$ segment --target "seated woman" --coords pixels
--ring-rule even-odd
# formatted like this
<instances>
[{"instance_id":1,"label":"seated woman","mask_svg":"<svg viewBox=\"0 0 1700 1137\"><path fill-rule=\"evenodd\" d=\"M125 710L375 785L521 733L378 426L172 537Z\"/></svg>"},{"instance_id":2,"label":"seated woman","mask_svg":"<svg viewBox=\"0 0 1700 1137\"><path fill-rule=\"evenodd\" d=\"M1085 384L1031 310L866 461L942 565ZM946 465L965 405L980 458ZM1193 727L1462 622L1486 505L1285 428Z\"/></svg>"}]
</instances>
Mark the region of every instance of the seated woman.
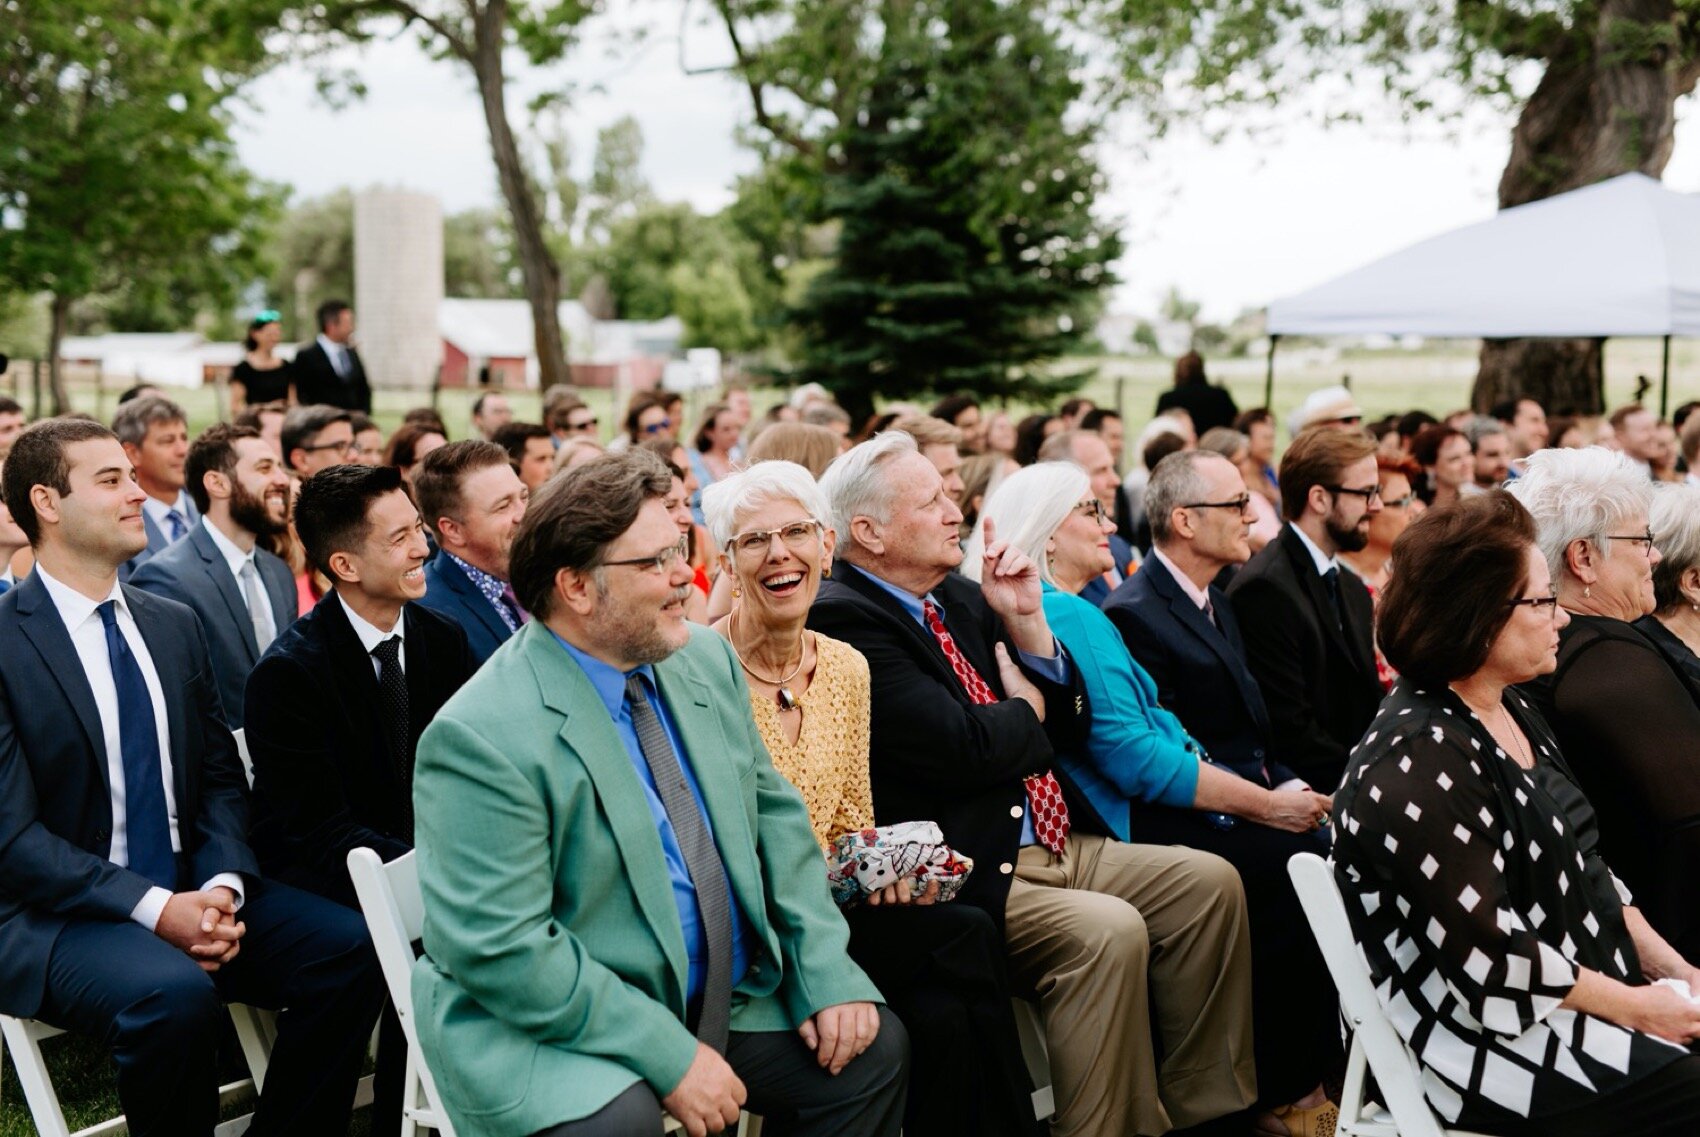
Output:
<instances>
[{"instance_id":1,"label":"seated woman","mask_svg":"<svg viewBox=\"0 0 1700 1137\"><path fill-rule=\"evenodd\" d=\"M1377 604L1389 577L1393 542L1424 508L1412 487L1421 474L1421 468L1409 458L1389 458L1378 454L1377 462L1381 509L1370 517L1367 544L1361 549L1353 551L1342 550L1338 555L1339 562L1364 583L1373 604ZM1385 689L1391 689L1396 676L1377 644L1375 651L1377 674Z\"/></svg>"},{"instance_id":2,"label":"seated woman","mask_svg":"<svg viewBox=\"0 0 1700 1137\"><path fill-rule=\"evenodd\" d=\"M1653 927L1685 955L1700 958L1700 892L1694 885L1700 870L1700 709L1683 674L1633 622L1654 611L1654 573L1663 558L1648 518L1653 489L1644 465L1618 452L1592 448L1538 451L1509 491L1532 513L1559 601L1572 617L1562 634L1556 669L1524 691L1551 727L1580 784L1598 812L1601 850L1636 896Z\"/></svg>"},{"instance_id":3,"label":"seated woman","mask_svg":"<svg viewBox=\"0 0 1700 1137\"><path fill-rule=\"evenodd\" d=\"M778 770L801 791L823 849L841 835L874 825L869 763L870 670L862 654L845 644L804 628L822 577L829 574L835 534L821 521L827 506L810 472L795 463L774 460L718 480L703 491L704 509L724 575L733 580L738 603L714 628L729 639L747 677L755 722ZM1016 1035L1001 932L983 910L962 904L935 905L936 887L917 897L904 880L844 911L851 929L850 950L908 1028L920 1075L912 1079L903 1127L909 1134L1038 1135L1045 1129L1034 1117L1031 1086Z\"/></svg>"},{"instance_id":4,"label":"seated woman","mask_svg":"<svg viewBox=\"0 0 1700 1137\"><path fill-rule=\"evenodd\" d=\"M1654 568L1655 612L1636 620L1633 625L1651 640L1686 679L1691 694L1700 701L1700 486L1694 483L1661 487L1654 493L1649 520L1657 539L1661 558Z\"/></svg>"},{"instance_id":5,"label":"seated woman","mask_svg":"<svg viewBox=\"0 0 1700 1137\"><path fill-rule=\"evenodd\" d=\"M1058 752L1058 762L1120 840L1182 845L1218 854L1236 866L1245 888L1253 949L1253 1026L1259 1091L1263 1105L1275 1111L1261 1118L1258 1132L1278 1135L1331 1133L1337 1110L1319 1085L1339 1051L1334 993L1283 866L1298 851L1326 852L1327 838L1318 832L1331 800L1307 789L1277 790L1212 763L1174 715L1158 703L1155 684L1131 655L1109 617L1076 594L1110 562L1107 536L1115 525L1092 493L1085 470L1070 462L1046 462L1014 472L993 491L964 553L963 570L973 577L981 565L985 521L1042 567L1044 612L1052 631L1081 672L1093 712L1086 752Z\"/></svg>"},{"instance_id":6,"label":"seated woman","mask_svg":"<svg viewBox=\"0 0 1700 1137\"><path fill-rule=\"evenodd\" d=\"M1648 924L1602 859L1596 817L1541 716L1510 688L1553 670L1567 613L1558 605L1532 517L1505 491L1496 490L1424 514L1395 545L1393 571L1380 611L1382 644L1401 677L1351 759L1335 799L1335 873L1356 939L1387 1014L1420 1063L1425 1096L1446 1122L1483 1133L1548 1137L1691 1134L1700 1130L1700 1060L1681 1046L1700 1036L1700 1005L1655 978L1700 985L1699 973Z\"/></svg>"}]
</instances>

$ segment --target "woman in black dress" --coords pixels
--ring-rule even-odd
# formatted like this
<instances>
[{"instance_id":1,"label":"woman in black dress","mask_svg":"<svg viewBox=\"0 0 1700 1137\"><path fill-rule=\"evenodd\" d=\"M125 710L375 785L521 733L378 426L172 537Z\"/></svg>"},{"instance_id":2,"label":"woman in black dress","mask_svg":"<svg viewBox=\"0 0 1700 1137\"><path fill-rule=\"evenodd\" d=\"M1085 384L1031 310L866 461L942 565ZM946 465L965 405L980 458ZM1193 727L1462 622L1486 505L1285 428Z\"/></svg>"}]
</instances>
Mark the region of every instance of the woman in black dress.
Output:
<instances>
[{"instance_id":1,"label":"woman in black dress","mask_svg":"<svg viewBox=\"0 0 1700 1137\"><path fill-rule=\"evenodd\" d=\"M229 379L232 417L239 414L248 406L279 402L293 404L295 400L291 364L273 354L282 336L278 311L264 310L255 315L244 341L246 352L244 359L235 366Z\"/></svg>"},{"instance_id":2,"label":"woman in black dress","mask_svg":"<svg viewBox=\"0 0 1700 1137\"><path fill-rule=\"evenodd\" d=\"M1353 754L1335 798L1335 872L1356 938L1389 1018L1419 1061L1426 1098L1447 1122L1482 1133L1550 1137L1700 1133L1700 1058L1686 1048L1700 1033L1700 1005L1663 979L1700 987L1700 974L1651 928L1599 854L1596 817L1539 714L1510 687L1553 669L1566 612L1558 605L1529 513L1498 490L1425 514L1395 543L1393 573L1379 613L1381 643L1401 677Z\"/></svg>"},{"instance_id":3,"label":"woman in black dress","mask_svg":"<svg viewBox=\"0 0 1700 1137\"><path fill-rule=\"evenodd\" d=\"M1700 710L1688 678L1635 622L1655 610L1655 574L1662 571L1665 532L1649 524L1654 489L1645 466L1615 451L1590 449L1538 451L1509 491L1533 514L1561 606L1571 614L1552 674L1529 684L1525 693L1550 725L1582 788L1598 812L1602 851L1635 895L1652 926L1688 958L1700 958Z\"/></svg>"}]
</instances>

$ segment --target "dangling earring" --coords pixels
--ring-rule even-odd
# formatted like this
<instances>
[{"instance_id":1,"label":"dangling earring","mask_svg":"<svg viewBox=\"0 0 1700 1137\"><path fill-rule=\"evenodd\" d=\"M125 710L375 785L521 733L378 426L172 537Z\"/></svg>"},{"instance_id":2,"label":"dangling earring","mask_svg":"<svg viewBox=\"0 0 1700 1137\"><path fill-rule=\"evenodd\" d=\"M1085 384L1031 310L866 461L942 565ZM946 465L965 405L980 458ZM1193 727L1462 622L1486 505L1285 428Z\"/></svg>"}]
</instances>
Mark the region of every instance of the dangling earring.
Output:
<instances>
[{"instance_id":1,"label":"dangling earring","mask_svg":"<svg viewBox=\"0 0 1700 1137\"><path fill-rule=\"evenodd\" d=\"M741 591L737 584L734 584L732 591L732 599L738 599L741 595Z\"/></svg>"},{"instance_id":2,"label":"dangling earring","mask_svg":"<svg viewBox=\"0 0 1700 1137\"><path fill-rule=\"evenodd\" d=\"M823 563L822 574L824 578L830 579L832 575L832 566L830 561Z\"/></svg>"},{"instance_id":3,"label":"dangling earring","mask_svg":"<svg viewBox=\"0 0 1700 1137\"><path fill-rule=\"evenodd\" d=\"M1591 597L1591 585L1587 585L1589 586L1585 586L1584 593L1584 598L1588 598Z\"/></svg>"}]
</instances>

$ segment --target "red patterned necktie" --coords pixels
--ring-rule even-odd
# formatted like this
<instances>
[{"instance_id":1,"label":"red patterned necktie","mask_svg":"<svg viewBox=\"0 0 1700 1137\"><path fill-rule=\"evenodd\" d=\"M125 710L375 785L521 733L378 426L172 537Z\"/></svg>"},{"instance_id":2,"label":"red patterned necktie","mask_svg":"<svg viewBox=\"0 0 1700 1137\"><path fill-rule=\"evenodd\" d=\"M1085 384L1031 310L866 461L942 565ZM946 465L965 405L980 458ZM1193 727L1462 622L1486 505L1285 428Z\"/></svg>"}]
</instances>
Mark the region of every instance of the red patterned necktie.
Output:
<instances>
[{"instance_id":1,"label":"red patterned necktie","mask_svg":"<svg viewBox=\"0 0 1700 1137\"><path fill-rule=\"evenodd\" d=\"M1027 777L1024 781L1035 834L1042 845L1055 855L1062 854L1070 826L1067 808L1058 781L1048 768L1044 773ZM937 606L930 599L923 602L924 619L971 701L979 705L993 704L999 701L989 686L963 654L943 622Z\"/></svg>"}]
</instances>

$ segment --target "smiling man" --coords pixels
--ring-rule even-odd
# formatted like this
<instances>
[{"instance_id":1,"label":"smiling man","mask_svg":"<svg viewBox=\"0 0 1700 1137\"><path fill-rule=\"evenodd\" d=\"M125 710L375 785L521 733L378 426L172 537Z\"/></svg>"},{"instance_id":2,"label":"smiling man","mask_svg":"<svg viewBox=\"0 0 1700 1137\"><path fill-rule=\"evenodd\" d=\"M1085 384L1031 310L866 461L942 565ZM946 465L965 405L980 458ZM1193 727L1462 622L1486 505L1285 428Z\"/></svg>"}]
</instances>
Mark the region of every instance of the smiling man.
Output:
<instances>
[{"instance_id":1,"label":"smiling man","mask_svg":"<svg viewBox=\"0 0 1700 1137\"><path fill-rule=\"evenodd\" d=\"M441 553L425 569L427 588L422 603L457 622L466 635L476 663L482 664L529 619L509 583L511 546L527 507L529 492L501 446L489 442L466 440L441 446L422 459L414 475L414 492L422 517L436 535ZM548 448L546 432L542 444Z\"/></svg>"},{"instance_id":2,"label":"smiling man","mask_svg":"<svg viewBox=\"0 0 1700 1137\"><path fill-rule=\"evenodd\" d=\"M622 1137L659 1132L664 1107L694 1136L734 1126L741 1106L774 1119L797 1137L896 1137L901 1125L906 1036L847 953L848 931L821 882L821 858L801 795L775 771L751 717L742 671L725 638L684 619L693 576L678 529L663 504L674 478L656 455L637 450L595 459L552 480L529 508L511 553L515 590L534 618L442 710L420 742L416 795L426 950L413 979L419 1038L457 1130L499 1137Z\"/></svg>"},{"instance_id":3,"label":"smiling man","mask_svg":"<svg viewBox=\"0 0 1700 1137\"><path fill-rule=\"evenodd\" d=\"M159 396L145 395L121 405L112 426L134 470L135 478L147 497L142 506L147 546L131 560L121 574L127 579L149 558L185 537L200 517L186 489L186 460L190 444L185 415L181 407Z\"/></svg>"},{"instance_id":4,"label":"smiling man","mask_svg":"<svg viewBox=\"0 0 1700 1137\"><path fill-rule=\"evenodd\" d=\"M188 492L203 516L186 538L144 563L131 579L131 584L190 606L198 616L207 635L225 719L233 727L242 726L243 692L249 674L277 635L294 622L299 610L293 575L286 563L258 543L283 531L287 524L289 479L280 459L255 429L220 424L203 433L189 449L186 467Z\"/></svg>"}]
</instances>

